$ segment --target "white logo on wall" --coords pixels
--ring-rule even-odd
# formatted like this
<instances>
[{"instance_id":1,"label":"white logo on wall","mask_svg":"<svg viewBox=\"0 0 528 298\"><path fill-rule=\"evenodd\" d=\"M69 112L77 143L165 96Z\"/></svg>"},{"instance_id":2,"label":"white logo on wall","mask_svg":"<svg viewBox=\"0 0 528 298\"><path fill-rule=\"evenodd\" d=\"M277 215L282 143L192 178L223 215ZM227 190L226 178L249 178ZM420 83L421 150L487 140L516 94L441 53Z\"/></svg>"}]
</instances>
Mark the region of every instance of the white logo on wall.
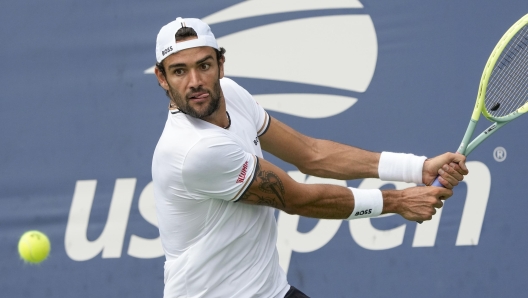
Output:
<instances>
[{"instance_id":1,"label":"white logo on wall","mask_svg":"<svg viewBox=\"0 0 528 298\"><path fill-rule=\"evenodd\" d=\"M323 90L338 89L361 94L366 91L374 74L378 51L376 33L370 16L365 14L318 16L278 22L240 31L218 38L219 45L228 49L229 55L226 65L226 76L241 77L307 84L314 86L327 87ZM292 93L270 93L254 95L255 98L265 109L307 118L321 118L334 116L350 108L358 99L354 97L334 94ZM202 19L210 25L245 18L289 12L331 9L362 9L363 5L359 1L349 0L254 0L241 2ZM144 72L154 74L154 66Z\"/></svg>"},{"instance_id":2,"label":"white logo on wall","mask_svg":"<svg viewBox=\"0 0 528 298\"><path fill-rule=\"evenodd\" d=\"M137 258L155 258L163 256L163 251L159 237L150 239L133 234L127 240L126 232L136 185L136 178L122 178L116 180L104 229L96 240L89 240L87 236L89 221L97 185L97 180L79 180L76 184L65 234L65 252L74 261L86 261L94 258L100 254L102 258L121 258L124 249L128 243L127 255ZM336 234L344 221L348 225L351 237L357 245L368 250L388 250L402 245L405 234L414 230L407 231L407 226L412 224L417 225L413 237L412 247L434 247L436 240L443 209L438 209L432 220L419 225L409 222L388 230L381 230L372 226L370 217L351 221L327 220L319 220L315 227L308 232L302 233L298 231L300 217L280 211L277 224L278 231L277 246L280 264L287 273L290 263L292 253L308 253L324 247ZM476 161L466 163L471 173L463 179L467 186L466 198L456 240L455 246L478 246L491 186L491 176L486 164ZM139 196L138 208L141 215L148 223L158 227L152 182L144 187ZM346 181L308 176L298 171L291 171L287 173L295 180L302 183L323 183L347 186ZM416 185L410 183L382 181L378 179L364 179L358 187L366 189L379 188L386 184L393 184L396 189L402 189ZM393 214L383 216L395 216Z\"/></svg>"}]
</instances>

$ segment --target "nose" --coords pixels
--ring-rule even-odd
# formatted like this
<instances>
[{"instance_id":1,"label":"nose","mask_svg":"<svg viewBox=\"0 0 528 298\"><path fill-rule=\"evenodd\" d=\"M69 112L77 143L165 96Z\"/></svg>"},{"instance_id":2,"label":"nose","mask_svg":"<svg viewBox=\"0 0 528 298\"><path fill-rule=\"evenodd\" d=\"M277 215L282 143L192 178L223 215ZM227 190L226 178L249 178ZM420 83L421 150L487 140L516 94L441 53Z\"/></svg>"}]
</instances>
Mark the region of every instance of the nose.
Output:
<instances>
[{"instance_id":1,"label":"nose","mask_svg":"<svg viewBox=\"0 0 528 298\"><path fill-rule=\"evenodd\" d=\"M202 84L202 78L200 72L195 69L191 69L189 73L189 88L197 88L201 86Z\"/></svg>"}]
</instances>

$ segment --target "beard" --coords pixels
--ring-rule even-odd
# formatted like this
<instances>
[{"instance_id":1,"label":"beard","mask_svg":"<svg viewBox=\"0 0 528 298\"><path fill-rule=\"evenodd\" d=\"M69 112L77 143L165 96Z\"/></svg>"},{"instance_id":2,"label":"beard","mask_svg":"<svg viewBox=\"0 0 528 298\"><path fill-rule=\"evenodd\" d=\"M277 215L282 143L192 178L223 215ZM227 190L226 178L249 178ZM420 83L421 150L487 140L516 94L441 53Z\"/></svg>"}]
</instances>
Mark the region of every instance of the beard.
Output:
<instances>
[{"instance_id":1,"label":"beard","mask_svg":"<svg viewBox=\"0 0 528 298\"><path fill-rule=\"evenodd\" d=\"M213 114L219 108L221 95L221 89L219 80L218 79L213 88L213 90L208 90L202 87L192 88L190 92L184 96L183 96L176 90L169 85L169 93L171 98L174 102L180 111L193 117L201 119L205 118ZM204 92L208 93L211 99L207 106L199 110L196 109L190 106L189 103L190 94L195 92Z\"/></svg>"}]
</instances>

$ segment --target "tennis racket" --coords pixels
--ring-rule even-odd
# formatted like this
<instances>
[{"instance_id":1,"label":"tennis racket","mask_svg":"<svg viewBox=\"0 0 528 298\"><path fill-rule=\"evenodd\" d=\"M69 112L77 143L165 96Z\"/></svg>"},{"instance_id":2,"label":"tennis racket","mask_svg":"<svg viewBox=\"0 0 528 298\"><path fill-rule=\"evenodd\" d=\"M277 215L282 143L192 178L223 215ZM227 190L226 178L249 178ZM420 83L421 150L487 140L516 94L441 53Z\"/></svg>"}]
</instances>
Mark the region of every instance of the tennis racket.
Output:
<instances>
[{"instance_id":1,"label":"tennis racket","mask_svg":"<svg viewBox=\"0 0 528 298\"><path fill-rule=\"evenodd\" d=\"M457 152L467 156L479 145L502 127L528 111L528 13L515 23L503 36L493 50L485 66L481 79L476 103L467 129ZM469 143L481 114L493 123L470 143ZM442 187L437 177L432 185Z\"/></svg>"}]
</instances>

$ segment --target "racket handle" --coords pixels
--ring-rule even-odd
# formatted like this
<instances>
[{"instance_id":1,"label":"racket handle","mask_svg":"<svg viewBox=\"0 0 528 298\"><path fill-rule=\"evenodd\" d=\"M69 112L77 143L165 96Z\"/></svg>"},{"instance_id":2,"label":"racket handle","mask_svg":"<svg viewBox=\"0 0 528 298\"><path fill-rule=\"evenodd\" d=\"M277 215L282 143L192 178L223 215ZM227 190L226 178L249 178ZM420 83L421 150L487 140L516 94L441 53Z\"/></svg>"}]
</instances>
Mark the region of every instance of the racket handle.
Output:
<instances>
[{"instance_id":1,"label":"racket handle","mask_svg":"<svg viewBox=\"0 0 528 298\"><path fill-rule=\"evenodd\" d=\"M441 187L445 187L439 182L439 176L437 176L431 186Z\"/></svg>"}]
</instances>

